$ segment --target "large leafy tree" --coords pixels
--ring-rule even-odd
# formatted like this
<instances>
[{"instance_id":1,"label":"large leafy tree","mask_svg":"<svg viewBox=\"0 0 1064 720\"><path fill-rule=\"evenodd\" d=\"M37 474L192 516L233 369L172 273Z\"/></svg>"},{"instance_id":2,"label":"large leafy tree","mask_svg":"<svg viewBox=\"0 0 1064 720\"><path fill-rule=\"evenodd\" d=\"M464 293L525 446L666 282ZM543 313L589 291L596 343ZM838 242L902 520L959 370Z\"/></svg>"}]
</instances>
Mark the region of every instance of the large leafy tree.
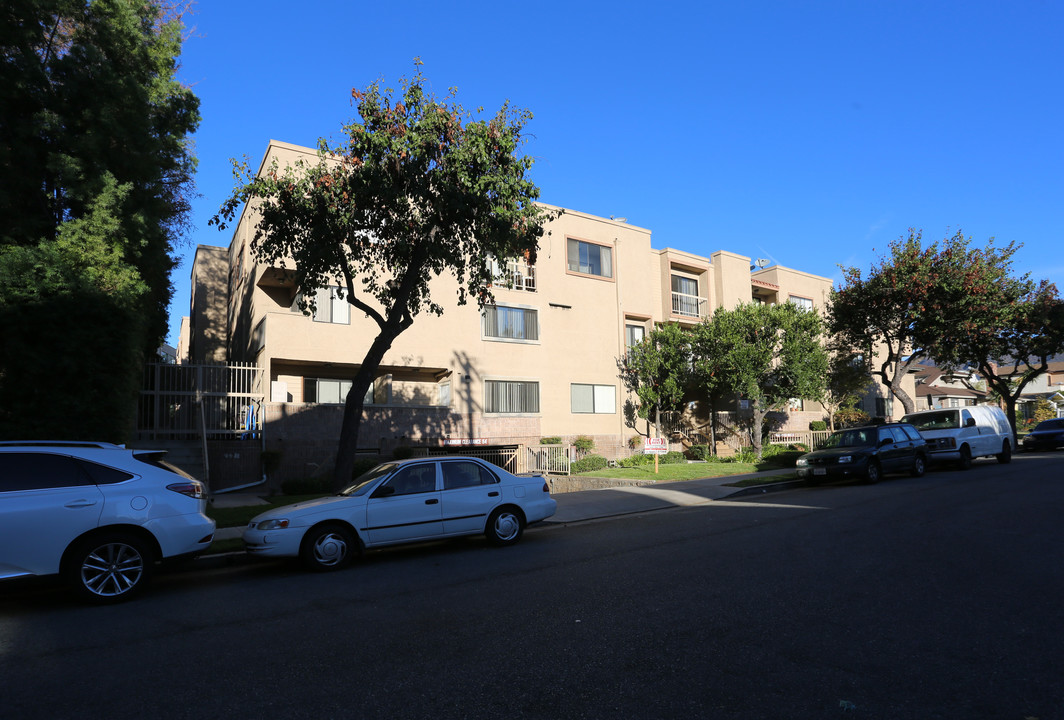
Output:
<instances>
[{"instance_id":1,"label":"large leafy tree","mask_svg":"<svg viewBox=\"0 0 1064 720\"><path fill-rule=\"evenodd\" d=\"M181 9L159 0L9 0L0 10L0 217L0 329L0 435L124 439L131 427L140 360L159 345L165 332L174 244L186 227L195 161L189 137L198 125L198 99L175 79L182 38Z\"/></svg>"},{"instance_id":2,"label":"large leafy tree","mask_svg":"<svg viewBox=\"0 0 1064 720\"><path fill-rule=\"evenodd\" d=\"M990 243L984 248L972 248L969 239L960 238L940 253L933 265L943 287L940 303L919 326L917 336L943 367L975 366L993 393L1003 401L1015 435L1016 427L1016 406L1021 394L1030 382L1047 371L1051 358L1064 350L1064 305L1054 284L1044 281L1036 284L1028 275L1017 277L1012 274L1012 259L1018 248L1014 243L999 249Z\"/></svg>"},{"instance_id":3,"label":"large leafy tree","mask_svg":"<svg viewBox=\"0 0 1064 720\"><path fill-rule=\"evenodd\" d=\"M768 412L782 407L792 398L820 399L823 395L829 357L822 344L823 323L819 315L790 303L776 305L758 304L742 304L730 310L720 309L700 324L695 333L695 363L705 353L710 353L714 382L721 387L727 387L748 401L753 417L753 447L759 459L762 453L762 425Z\"/></svg>"},{"instance_id":4,"label":"large leafy tree","mask_svg":"<svg viewBox=\"0 0 1064 720\"><path fill-rule=\"evenodd\" d=\"M401 82L401 92L381 88L379 81L352 93L359 117L343 127L346 137L336 146L320 140L318 162L279 167L275 164L253 176L245 162L240 183L213 221L224 227L244 203L252 203L257 219L253 249L259 261L279 266L291 262L293 280L309 299L314 289L340 284L345 300L376 323L379 332L369 344L347 397L335 468L334 483L348 483L354 464L364 397L386 352L422 311L440 315L444 307L430 295L430 280L446 272L458 278L458 302L491 303L489 257L506 258L528 253L533 263L547 213L534 203L540 191L526 175L534 161L519 153L530 112L504 106L487 120L466 113L453 92L439 99L427 92L419 64L415 76Z\"/></svg>"},{"instance_id":5,"label":"large leafy tree","mask_svg":"<svg viewBox=\"0 0 1064 720\"><path fill-rule=\"evenodd\" d=\"M843 346L864 360L871 375L881 380L902 403L907 414L915 410L915 400L903 389L902 380L912 366L929 355L917 336L919 325L932 317L944 303L940 280L935 271L935 260L939 250L937 242L924 248L921 233L910 229L909 235L891 243L889 257L882 259L866 276L856 267L843 267L843 285L832 289L829 316L829 330Z\"/></svg>"},{"instance_id":6,"label":"large leafy tree","mask_svg":"<svg viewBox=\"0 0 1064 720\"><path fill-rule=\"evenodd\" d=\"M663 437L662 413L678 409L686 391L691 373L690 334L676 324L664 324L655 328L641 341L630 348L626 354L617 359L619 376L627 390L635 395L638 401L633 407L633 414L648 421L653 419L656 437Z\"/></svg>"},{"instance_id":7,"label":"large leafy tree","mask_svg":"<svg viewBox=\"0 0 1064 720\"><path fill-rule=\"evenodd\" d=\"M829 362L824 395L821 401L827 412L830 430L835 431L836 415L844 408L854 407L860 399L861 395L868 387L872 381L867 365L862 356L849 347L833 342L829 348Z\"/></svg>"}]
</instances>

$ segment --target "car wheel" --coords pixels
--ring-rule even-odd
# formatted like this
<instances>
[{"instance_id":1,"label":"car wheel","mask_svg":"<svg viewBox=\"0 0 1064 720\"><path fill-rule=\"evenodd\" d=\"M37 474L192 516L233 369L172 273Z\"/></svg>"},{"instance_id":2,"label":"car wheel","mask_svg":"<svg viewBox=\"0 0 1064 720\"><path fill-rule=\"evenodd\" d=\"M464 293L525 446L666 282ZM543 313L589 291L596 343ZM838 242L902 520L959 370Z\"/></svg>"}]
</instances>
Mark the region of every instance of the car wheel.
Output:
<instances>
[{"instance_id":1,"label":"car wheel","mask_svg":"<svg viewBox=\"0 0 1064 720\"><path fill-rule=\"evenodd\" d=\"M524 519L519 510L511 507L503 507L495 510L490 516L487 523L485 533L489 541L493 544L499 546L513 545L522 537L524 526Z\"/></svg>"},{"instance_id":2,"label":"car wheel","mask_svg":"<svg viewBox=\"0 0 1064 720\"><path fill-rule=\"evenodd\" d=\"M866 468L865 475L866 481L870 484L875 484L880 480L881 474L881 469L877 461L870 460Z\"/></svg>"},{"instance_id":3,"label":"car wheel","mask_svg":"<svg viewBox=\"0 0 1064 720\"><path fill-rule=\"evenodd\" d=\"M964 444L960 448L958 464L961 470L967 470L971 468L972 464L972 458L971 451L968 445Z\"/></svg>"},{"instance_id":4,"label":"car wheel","mask_svg":"<svg viewBox=\"0 0 1064 720\"><path fill-rule=\"evenodd\" d=\"M917 455L914 459L911 474L915 477L922 477L926 471L926 459L921 455Z\"/></svg>"},{"instance_id":5,"label":"car wheel","mask_svg":"<svg viewBox=\"0 0 1064 720\"><path fill-rule=\"evenodd\" d=\"M79 544L68 557L64 572L65 579L83 599L100 604L114 603L130 599L140 592L148 582L154 562L150 549L139 537L125 533L109 533L95 536Z\"/></svg>"},{"instance_id":6,"label":"car wheel","mask_svg":"<svg viewBox=\"0 0 1064 720\"><path fill-rule=\"evenodd\" d=\"M1003 442L1002 452L996 456L999 463L1004 464L1010 463L1012 458L1012 453L1011 444L1007 440Z\"/></svg>"},{"instance_id":7,"label":"car wheel","mask_svg":"<svg viewBox=\"0 0 1064 720\"><path fill-rule=\"evenodd\" d=\"M349 529L340 524L324 524L312 528L304 537L301 547L300 558L308 569L321 572L337 570L346 566L358 548L357 540Z\"/></svg>"}]
</instances>

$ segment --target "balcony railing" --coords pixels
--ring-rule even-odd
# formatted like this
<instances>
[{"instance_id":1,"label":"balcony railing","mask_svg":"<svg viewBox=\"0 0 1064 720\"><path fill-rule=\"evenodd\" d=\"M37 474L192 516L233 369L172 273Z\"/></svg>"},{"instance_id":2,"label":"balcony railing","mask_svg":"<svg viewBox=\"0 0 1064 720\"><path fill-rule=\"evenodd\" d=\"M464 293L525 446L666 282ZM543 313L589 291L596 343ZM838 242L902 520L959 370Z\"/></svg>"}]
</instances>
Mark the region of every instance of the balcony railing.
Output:
<instances>
[{"instance_id":1,"label":"balcony railing","mask_svg":"<svg viewBox=\"0 0 1064 720\"><path fill-rule=\"evenodd\" d=\"M537 292L536 284L535 267L522 261L511 259L503 264L493 261L491 268L496 282L511 289L529 292Z\"/></svg>"},{"instance_id":2,"label":"balcony railing","mask_svg":"<svg viewBox=\"0 0 1064 720\"><path fill-rule=\"evenodd\" d=\"M675 292L672 292L672 314L675 316L699 318L705 317L706 313L706 299L693 295Z\"/></svg>"}]
</instances>

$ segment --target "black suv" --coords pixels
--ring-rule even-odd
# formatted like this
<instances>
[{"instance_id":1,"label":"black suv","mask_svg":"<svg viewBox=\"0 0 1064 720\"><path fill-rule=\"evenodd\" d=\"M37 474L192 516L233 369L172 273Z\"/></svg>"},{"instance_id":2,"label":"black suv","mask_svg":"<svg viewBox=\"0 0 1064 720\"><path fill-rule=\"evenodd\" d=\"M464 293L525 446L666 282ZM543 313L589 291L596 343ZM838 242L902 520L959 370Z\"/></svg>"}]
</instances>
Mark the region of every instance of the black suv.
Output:
<instances>
[{"instance_id":1,"label":"black suv","mask_svg":"<svg viewBox=\"0 0 1064 720\"><path fill-rule=\"evenodd\" d=\"M926 442L915 428L910 423L889 423L880 425L845 429L832 433L819 449L801 456L796 463L799 477L813 480L850 477L862 478L871 483L876 483L885 472L905 472L917 477L922 476L926 470L928 453Z\"/></svg>"}]
</instances>

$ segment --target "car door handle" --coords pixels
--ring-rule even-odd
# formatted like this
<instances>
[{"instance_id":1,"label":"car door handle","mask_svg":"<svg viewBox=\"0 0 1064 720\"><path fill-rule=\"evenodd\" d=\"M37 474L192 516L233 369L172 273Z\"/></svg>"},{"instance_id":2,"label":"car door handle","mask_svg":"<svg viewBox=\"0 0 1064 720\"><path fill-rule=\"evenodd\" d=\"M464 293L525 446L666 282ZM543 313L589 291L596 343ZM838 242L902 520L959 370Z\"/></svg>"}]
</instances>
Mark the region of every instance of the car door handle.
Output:
<instances>
[{"instance_id":1,"label":"car door handle","mask_svg":"<svg viewBox=\"0 0 1064 720\"><path fill-rule=\"evenodd\" d=\"M65 507L70 508L77 508L90 507L96 504L97 500L84 499L80 499L71 501L65 504Z\"/></svg>"},{"instance_id":2,"label":"car door handle","mask_svg":"<svg viewBox=\"0 0 1064 720\"><path fill-rule=\"evenodd\" d=\"M434 499L427 499L425 502L426 506L427 505L437 504L440 501L436 498L432 498Z\"/></svg>"},{"instance_id":3,"label":"car door handle","mask_svg":"<svg viewBox=\"0 0 1064 720\"><path fill-rule=\"evenodd\" d=\"M488 493L489 498L490 497L498 497L500 492L496 491L492 491Z\"/></svg>"}]
</instances>

